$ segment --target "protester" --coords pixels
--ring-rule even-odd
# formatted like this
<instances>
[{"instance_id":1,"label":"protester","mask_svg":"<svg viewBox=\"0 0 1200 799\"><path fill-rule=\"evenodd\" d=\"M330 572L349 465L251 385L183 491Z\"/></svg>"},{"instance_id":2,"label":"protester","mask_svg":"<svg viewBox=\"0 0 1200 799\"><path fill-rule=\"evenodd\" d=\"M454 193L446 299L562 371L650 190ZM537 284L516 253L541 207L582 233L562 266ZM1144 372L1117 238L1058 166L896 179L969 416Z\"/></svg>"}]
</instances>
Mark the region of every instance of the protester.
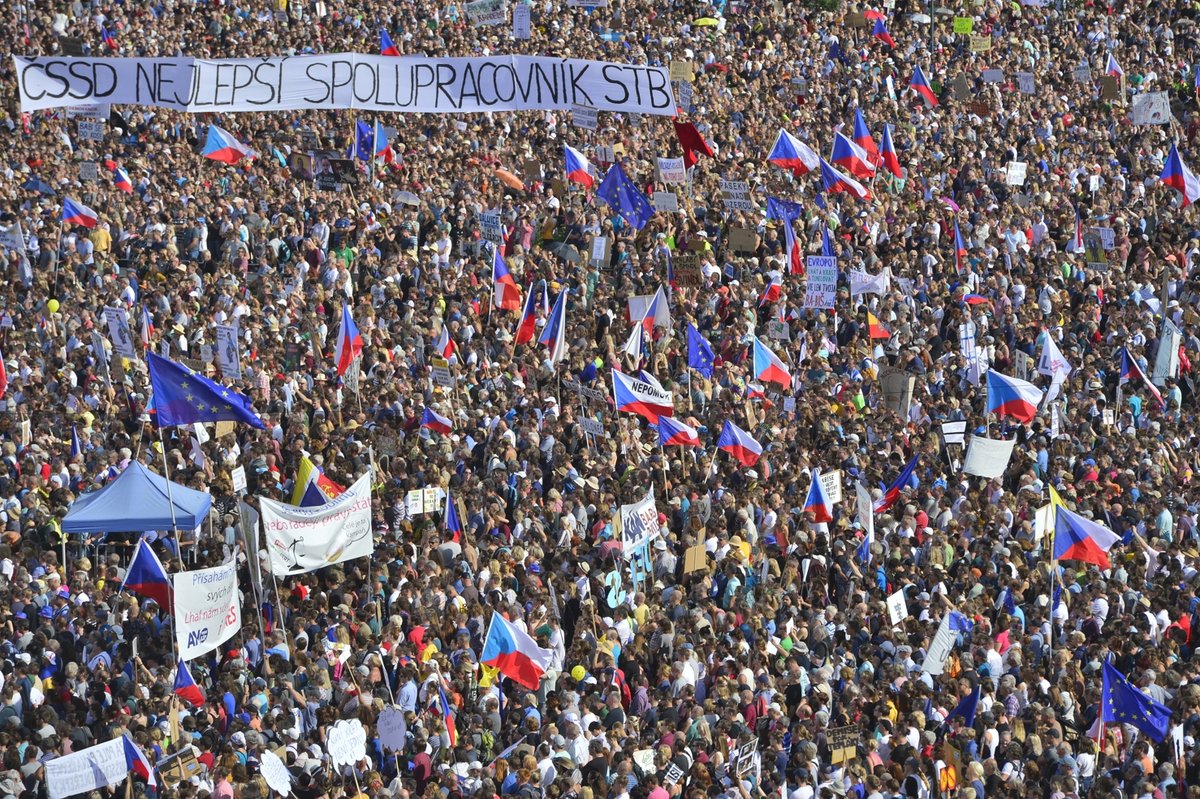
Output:
<instances>
[{"instance_id":1,"label":"protester","mask_svg":"<svg viewBox=\"0 0 1200 799\"><path fill-rule=\"evenodd\" d=\"M961 7L767 4L533 3L528 40L504 25L473 25L466 6L313 3L9 4L7 55L246 57L348 52L418 56L539 55L671 67L678 116L600 112L596 131L579 126L587 111L404 115L325 111L199 115L115 105L93 141L71 109L21 113L14 62L3 57L5 163L0 202L7 281L0 302L3 541L0 545L0 796L55 798L46 763L124 737L127 770L80 794L161 797L268 797L282 765L295 797L482 797L888 799L1195 795L1200 671L1193 663L1198 570L1194 359L1200 351L1194 187L1185 168L1198 132L1195 20L1185 5L990 3ZM368 555L272 572L271 537L250 528L272 504L331 500L366 475L372 501ZM62 520L83 496L111 483L135 462L212 498L199 528L63 536ZM139 584L146 545L172 575L234 563L242 625L231 640L181 664L170 609ZM143 347L247 397L261 423L170 426ZM353 766L334 761L352 720L366 732ZM1169 101L1168 124L1142 124L1160 96ZM805 163L804 147L831 158L841 175ZM114 333L105 309L123 309L126 341Z\"/></svg>"}]
</instances>

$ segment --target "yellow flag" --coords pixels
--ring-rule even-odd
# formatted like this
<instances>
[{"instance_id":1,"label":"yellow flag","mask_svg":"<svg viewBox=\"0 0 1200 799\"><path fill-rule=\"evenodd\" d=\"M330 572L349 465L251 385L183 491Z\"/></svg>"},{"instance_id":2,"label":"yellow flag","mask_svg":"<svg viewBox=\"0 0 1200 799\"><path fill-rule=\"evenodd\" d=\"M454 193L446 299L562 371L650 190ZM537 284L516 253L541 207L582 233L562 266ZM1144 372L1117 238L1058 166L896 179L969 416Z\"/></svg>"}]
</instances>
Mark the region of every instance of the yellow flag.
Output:
<instances>
[{"instance_id":1,"label":"yellow flag","mask_svg":"<svg viewBox=\"0 0 1200 799\"><path fill-rule=\"evenodd\" d=\"M479 689L487 689L491 687L492 683L499 673L499 669L485 664L481 664L481 668L482 674L478 682Z\"/></svg>"},{"instance_id":2,"label":"yellow flag","mask_svg":"<svg viewBox=\"0 0 1200 799\"><path fill-rule=\"evenodd\" d=\"M1052 485L1048 485L1051 504L1055 506L1067 507L1056 490Z\"/></svg>"}]
</instances>

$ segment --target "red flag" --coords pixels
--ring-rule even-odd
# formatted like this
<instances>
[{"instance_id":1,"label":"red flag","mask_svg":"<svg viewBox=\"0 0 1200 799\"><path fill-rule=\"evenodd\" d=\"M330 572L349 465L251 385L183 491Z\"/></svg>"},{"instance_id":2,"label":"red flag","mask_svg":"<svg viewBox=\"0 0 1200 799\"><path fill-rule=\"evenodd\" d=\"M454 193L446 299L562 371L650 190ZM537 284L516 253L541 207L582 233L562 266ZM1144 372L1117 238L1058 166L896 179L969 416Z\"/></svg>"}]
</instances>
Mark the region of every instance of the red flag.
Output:
<instances>
[{"instance_id":1,"label":"red flag","mask_svg":"<svg viewBox=\"0 0 1200 799\"><path fill-rule=\"evenodd\" d=\"M683 123L674 120L674 128L683 152L685 167L690 168L698 162L700 153L713 159L715 154L693 124L689 122Z\"/></svg>"}]
</instances>

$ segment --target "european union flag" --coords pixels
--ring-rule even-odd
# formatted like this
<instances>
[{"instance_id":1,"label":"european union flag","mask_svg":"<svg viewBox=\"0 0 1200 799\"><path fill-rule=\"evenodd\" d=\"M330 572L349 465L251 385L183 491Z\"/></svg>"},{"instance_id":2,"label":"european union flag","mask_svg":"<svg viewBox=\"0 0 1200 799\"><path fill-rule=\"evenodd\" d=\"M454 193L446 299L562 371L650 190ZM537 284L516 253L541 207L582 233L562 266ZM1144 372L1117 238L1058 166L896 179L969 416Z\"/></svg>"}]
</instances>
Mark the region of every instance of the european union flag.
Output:
<instances>
[{"instance_id":1,"label":"european union flag","mask_svg":"<svg viewBox=\"0 0 1200 799\"><path fill-rule=\"evenodd\" d=\"M802 207L798 202L783 200L768 196L766 208L767 219L788 222L798 219L802 216Z\"/></svg>"},{"instance_id":2,"label":"european union flag","mask_svg":"<svg viewBox=\"0 0 1200 799\"><path fill-rule=\"evenodd\" d=\"M653 215L654 210L644 194L624 173L620 164L613 164L597 189L596 196L603 200L615 210L631 225L637 230L641 230Z\"/></svg>"},{"instance_id":3,"label":"european union flag","mask_svg":"<svg viewBox=\"0 0 1200 799\"><path fill-rule=\"evenodd\" d=\"M362 161L370 161L374 153L374 132L372 126L360 120L356 121L353 141L347 154L347 158L356 158Z\"/></svg>"},{"instance_id":4,"label":"european union flag","mask_svg":"<svg viewBox=\"0 0 1200 799\"><path fill-rule=\"evenodd\" d=\"M265 429L264 423L251 407L250 399L233 390L219 385L189 368L148 351L147 358L159 427L168 427L203 422L229 421L244 422L256 428Z\"/></svg>"},{"instance_id":5,"label":"european union flag","mask_svg":"<svg viewBox=\"0 0 1200 799\"><path fill-rule=\"evenodd\" d=\"M953 710L947 715L947 720L956 716L962 717L968 727L973 726L980 697L981 686L977 685L975 689L965 697L963 697Z\"/></svg>"},{"instance_id":6,"label":"european union flag","mask_svg":"<svg viewBox=\"0 0 1200 799\"><path fill-rule=\"evenodd\" d=\"M1162 742L1169 733L1172 713L1166 706L1154 700L1131 684L1116 668L1106 661L1103 666L1103 674L1101 703L1103 719L1106 723L1127 723L1158 742Z\"/></svg>"},{"instance_id":7,"label":"european union flag","mask_svg":"<svg viewBox=\"0 0 1200 799\"><path fill-rule=\"evenodd\" d=\"M688 367L695 369L705 377L711 379L714 369L715 354L710 344L690 322L687 329L688 345Z\"/></svg>"}]
</instances>

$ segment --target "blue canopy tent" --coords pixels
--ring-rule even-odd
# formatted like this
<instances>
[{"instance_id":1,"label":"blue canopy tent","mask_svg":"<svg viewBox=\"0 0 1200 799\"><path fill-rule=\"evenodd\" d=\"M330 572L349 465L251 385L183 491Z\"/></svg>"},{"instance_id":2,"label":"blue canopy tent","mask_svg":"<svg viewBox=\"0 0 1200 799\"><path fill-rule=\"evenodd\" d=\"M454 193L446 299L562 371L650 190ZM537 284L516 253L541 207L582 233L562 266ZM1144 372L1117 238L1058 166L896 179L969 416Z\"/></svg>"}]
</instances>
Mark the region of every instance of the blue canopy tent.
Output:
<instances>
[{"instance_id":1,"label":"blue canopy tent","mask_svg":"<svg viewBox=\"0 0 1200 799\"><path fill-rule=\"evenodd\" d=\"M170 500L168 496L168 481L135 460L110 484L99 490L81 495L71 506L61 525L64 533L75 534L169 530L173 525L182 530L195 530L207 517L211 507L211 495L174 483L170 483ZM174 503L174 520L172 517L171 498Z\"/></svg>"}]
</instances>

